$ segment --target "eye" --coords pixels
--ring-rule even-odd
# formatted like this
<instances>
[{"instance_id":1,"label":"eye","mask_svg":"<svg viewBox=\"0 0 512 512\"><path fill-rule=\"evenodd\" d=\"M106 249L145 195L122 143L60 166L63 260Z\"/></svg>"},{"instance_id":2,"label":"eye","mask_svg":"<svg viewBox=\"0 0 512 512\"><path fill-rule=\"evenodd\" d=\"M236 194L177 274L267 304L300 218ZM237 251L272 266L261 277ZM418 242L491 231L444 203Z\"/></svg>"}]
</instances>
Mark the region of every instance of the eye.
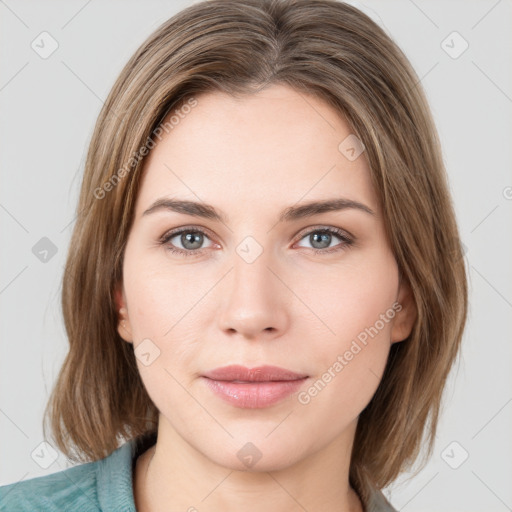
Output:
<instances>
[{"instance_id":1,"label":"eye","mask_svg":"<svg viewBox=\"0 0 512 512\"><path fill-rule=\"evenodd\" d=\"M200 255L206 248L202 246L205 239L210 240L207 234L204 230L197 228L188 228L184 227L164 234L159 241L159 244L164 245L169 252L183 256L193 256ZM354 243L353 239L340 229L332 227L322 227L313 229L303 234L299 241L309 236L309 240L312 245L310 248L315 254L324 254L341 251L349 247ZM331 242L336 238L343 242L331 247ZM210 247L219 245L211 243Z\"/></svg>"},{"instance_id":2,"label":"eye","mask_svg":"<svg viewBox=\"0 0 512 512\"><path fill-rule=\"evenodd\" d=\"M203 248L201 246L204 242L205 237L209 239L205 231L195 228L181 228L181 229L166 233L159 242L161 244L166 246L167 250L173 253L185 256L197 255L203 252ZM181 249L179 246L181 243Z\"/></svg>"},{"instance_id":3,"label":"eye","mask_svg":"<svg viewBox=\"0 0 512 512\"><path fill-rule=\"evenodd\" d=\"M301 240L308 237L309 242L313 245L311 248L315 254L322 254L336 252L343 250L349 247L354 243L353 239L340 229L332 227L327 228L323 227L321 228L316 228L307 232L302 236ZM334 246L335 247L329 247L334 238L341 239L342 243Z\"/></svg>"}]
</instances>

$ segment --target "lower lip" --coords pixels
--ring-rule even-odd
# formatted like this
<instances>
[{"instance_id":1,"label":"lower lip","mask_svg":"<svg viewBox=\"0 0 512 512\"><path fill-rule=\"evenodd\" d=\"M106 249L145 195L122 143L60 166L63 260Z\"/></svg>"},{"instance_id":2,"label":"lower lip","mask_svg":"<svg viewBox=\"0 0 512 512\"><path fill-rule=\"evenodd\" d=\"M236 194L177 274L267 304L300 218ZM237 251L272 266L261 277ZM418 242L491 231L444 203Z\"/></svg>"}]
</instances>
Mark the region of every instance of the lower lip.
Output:
<instances>
[{"instance_id":1,"label":"lower lip","mask_svg":"<svg viewBox=\"0 0 512 512\"><path fill-rule=\"evenodd\" d=\"M290 381L279 381L244 383L239 383L228 381L223 381L215 380L204 377L206 383L212 391L220 396L220 398L233 405L242 408L262 408L270 406L277 403L298 390L307 378Z\"/></svg>"}]
</instances>

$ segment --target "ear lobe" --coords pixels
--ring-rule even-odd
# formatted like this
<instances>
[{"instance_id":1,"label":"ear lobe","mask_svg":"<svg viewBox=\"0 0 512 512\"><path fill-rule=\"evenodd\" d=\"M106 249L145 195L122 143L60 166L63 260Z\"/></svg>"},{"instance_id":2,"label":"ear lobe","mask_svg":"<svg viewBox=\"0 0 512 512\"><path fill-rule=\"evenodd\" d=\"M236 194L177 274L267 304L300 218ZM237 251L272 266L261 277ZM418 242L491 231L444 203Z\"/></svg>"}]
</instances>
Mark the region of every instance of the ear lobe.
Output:
<instances>
[{"instance_id":1,"label":"ear lobe","mask_svg":"<svg viewBox=\"0 0 512 512\"><path fill-rule=\"evenodd\" d=\"M417 317L417 309L412 291L410 286L407 282L403 281L400 285L397 301L401 306L401 308L395 316L391 332L391 343L394 343L404 341L411 333Z\"/></svg>"},{"instance_id":2,"label":"ear lobe","mask_svg":"<svg viewBox=\"0 0 512 512\"><path fill-rule=\"evenodd\" d=\"M122 288L122 284L120 283L115 287L114 294L114 300L117 314L118 318L117 325L117 330L122 339L129 343L133 343L133 339L132 332L128 311L126 307L126 300Z\"/></svg>"}]
</instances>

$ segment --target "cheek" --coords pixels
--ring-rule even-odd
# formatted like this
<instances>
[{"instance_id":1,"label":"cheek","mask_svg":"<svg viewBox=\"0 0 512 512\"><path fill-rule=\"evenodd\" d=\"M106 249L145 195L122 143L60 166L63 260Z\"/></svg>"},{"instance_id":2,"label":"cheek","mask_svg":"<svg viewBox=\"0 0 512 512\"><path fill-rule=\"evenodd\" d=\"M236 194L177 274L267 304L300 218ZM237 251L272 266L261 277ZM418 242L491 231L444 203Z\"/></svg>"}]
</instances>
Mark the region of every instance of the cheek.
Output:
<instances>
[{"instance_id":1,"label":"cheek","mask_svg":"<svg viewBox=\"0 0 512 512\"><path fill-rule=\"evenodd\" d=\"M179 273L160 270L144 265L141 259L136 261L134 268L130 268L128 260L127 273L131 278L125 288L127 296L137 364L140 376L151 399L159 410L168 410L178 404L186 409L189 405L194 410L190 395L186 391L191 379L186 370L193 368L194 356L197 352L200 338L199 326L194 308L200 298L198 294L200 290L194 287L193 277L182 282Z\"/></svg>"},{"instance_id":2,"label":"cheek","mask_svg":"<svg viewBox=\"0 0 512 512\"><path fill-rule=\"evenodd\" d=\"M187 369L195 368L194 363L202 339L201 326L198 315L203 316L204 308L203 300L212 283L206 282L184 265L173 268L169 265L162 265L159 257L156 261L135 252L129 254L127 250L124 268L124 282L138 368L142 379L151 395L153 390L180 393L180 387L177 382L186 384L194 377L187 374ZM158 403L157 397L151 397Z\"/></svg>"},{"instance_id":3,"label":"cheek","mask_svg":"<svg viewBox=\"0 0 512 512\"><path fill-rule=\"evenodd\" d=\"M393 256L389 253L376 251L366 258L338 267L327 273L319 271L304 280L301 287L303 296L307 298L308 305L318 318L315 324L322 320L324 327L323 346L326 352L330 352L342 349L359 336L360 340L364 342L365 335L370 329L376 338L389 340L392 322L395 313L393 309L398 291L398 269ZM372 328L376 326L378 333Z\"/></svg>"},{"instance_id":4,"label":"cheek","mask_svg":"<svg viewBox=\"0 0 512 512\"><path fill-rule=\"evenodd\" d=\"M381 255L379 261L345 268L333 273L329 279L325 276L318 275L313 288L307 294L309 304L322 321L322 335L315 338L316 349L314 355L316 374L311 387L298 397L301 404L314 403L321 408L339 407L338 411L343 411L353 417L357 416L370 400L379 385L388 357L390 346L391 328L399 305L395 302L398 288L398 271L394 258L385 257Z\"/></svg>"},{"instance_id":5,"label":"cheek","mask_svg":"<svg viewBox=\"0 0 512 512\"><path fill-rule=\"evenodd\" d=\"M208 290L208 284L198 278L197 273L185 266L178 266L174 269L171 264L165 262L165 258L150 258L141 254L139 258L134 250L131 257L126 258L124 269L125 275L124 279L131 325L136 341L147 337L161 339L171 338L174 331L194 316L194 308Z\"/></svg>"}]
</instances>

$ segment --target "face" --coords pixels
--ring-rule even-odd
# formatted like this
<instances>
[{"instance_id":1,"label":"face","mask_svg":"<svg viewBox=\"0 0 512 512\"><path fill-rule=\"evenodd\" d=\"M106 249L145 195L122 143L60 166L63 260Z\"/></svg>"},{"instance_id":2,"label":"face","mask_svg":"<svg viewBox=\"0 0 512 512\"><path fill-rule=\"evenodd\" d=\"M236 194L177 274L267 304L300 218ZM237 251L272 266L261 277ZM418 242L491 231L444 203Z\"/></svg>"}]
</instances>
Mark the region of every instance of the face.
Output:
<instances>
[{"instance_id":1,"label":"face","mask_svg":"<svg viewBox=\"0 0 512 512\"><path fill-rule=\"evenodd\" d=\"M219 92L197 96L197 105L149 152L124 257L123 280L116 293L118 308L122 308L118 330L123 339L134 344L140 376L160 415L159 435L173 434L219 465L244 470L240 449L261 454L258 470L284 468L323 451L354 430L359 415L375 393L385 367L391 344L408 337L414 318L410 289L399 285L398 268L385 233L382 214L372 185L364 151L355 159L360 149L347 123L323 101L276 84L262 92L237 99ZM230 364L251 368L270 364L305 377L288 383L228 383L204 377L213 370ZM301 209L308 203L345 199L345 207L334 209ZM202 208L162 206L164 200L195 202Z\"/></svg>"}]
</instances>

